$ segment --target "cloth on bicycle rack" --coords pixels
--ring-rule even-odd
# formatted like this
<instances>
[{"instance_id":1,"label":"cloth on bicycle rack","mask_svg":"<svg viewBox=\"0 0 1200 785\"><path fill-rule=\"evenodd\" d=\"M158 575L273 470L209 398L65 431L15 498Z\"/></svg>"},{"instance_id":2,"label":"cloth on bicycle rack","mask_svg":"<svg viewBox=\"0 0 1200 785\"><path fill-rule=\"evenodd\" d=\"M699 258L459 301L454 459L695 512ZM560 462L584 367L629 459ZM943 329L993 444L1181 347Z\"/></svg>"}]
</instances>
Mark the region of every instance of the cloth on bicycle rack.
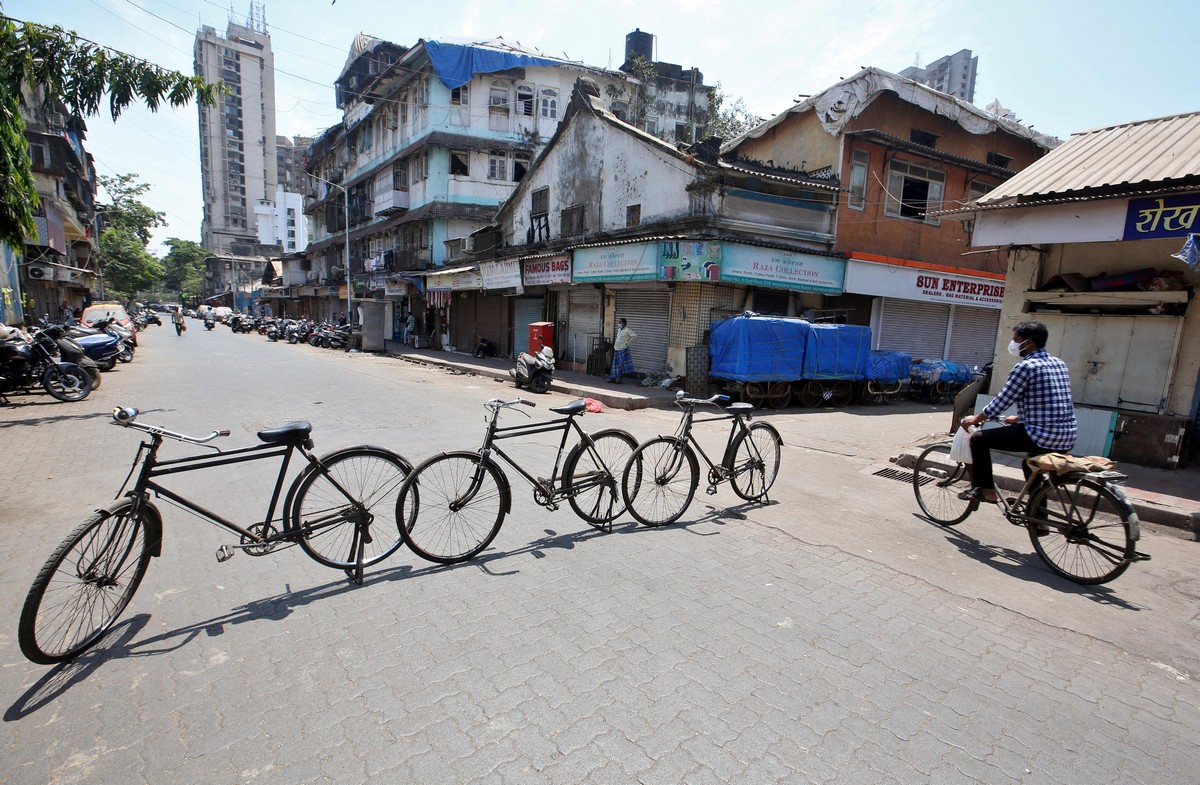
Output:
<instances>
[{"instance_id":1,"label":"cloth on bicycle rack","mask_svg":"<svg viewBox=\"0 0 1200 785\"><path fill-rule=\"evenodd\" d=\"M845 324L812 324L804 353L801 378L808 379L857 381L864 378L871 339L870 327Z\"/></svg>"},{"instance_id":2,"label":"cloth on bicycle rack","mask_svg":"<svg viewBox=\"0 0 1200 785\"><path fill-rule=\"evenodd\" d=\"M869 380L889 383L893 383L909 378L910 368L912 364L911 355L902 352L886 351L869 351L863 377Z\"/></svg>"},{"instance_id":3,"label":"cloth on bicycle rack","mask_svg":"<svg viewBox=\"0 0 1200 785\"><path fill-rule=\"evenodd\" d=\"M1035 470L1058 475L1082 472L1098 472L1112 470L1116 464L1110 459L1100 456L1076 456L1059 453L1045 453L1025 459L1027 464Z\"/></svg>"}]
</instances>

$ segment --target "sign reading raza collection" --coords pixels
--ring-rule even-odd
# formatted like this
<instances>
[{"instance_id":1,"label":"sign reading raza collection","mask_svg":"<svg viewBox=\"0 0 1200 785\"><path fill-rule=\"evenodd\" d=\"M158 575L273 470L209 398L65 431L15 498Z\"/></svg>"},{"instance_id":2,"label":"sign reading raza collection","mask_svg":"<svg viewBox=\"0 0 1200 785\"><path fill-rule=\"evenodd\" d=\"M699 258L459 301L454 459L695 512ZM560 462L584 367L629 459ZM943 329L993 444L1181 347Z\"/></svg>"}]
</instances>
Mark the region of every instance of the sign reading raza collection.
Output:
<instances>
[{"instance_id":1,"label":"sign reading raza collection","mask_svg":"<svg viewBox=\"0 0 1200 785\"><path fill-rule=\"evenodd\" d=\"M1129 200L1123 236L1123 240L1133 240L1181 236L1194 232L1200 232L1200 194L1183 195Z\"/></svg>"},{"instance_id":2,"label":"sign reading raza collection","mask_svg":"<svg viewBox=\"0 0 1200 785\"><path fill-rule=\"evenodd\" d=\"M645 280L656 280L658 276L658 243L633 243L627 245L586 248L579 248L574 251L573 282L619 282Z\"/></svg>"},{"instance_id":3,"label":"sign reading raza collection","mask_svg":"<svg viewBox=\"0 0 1200 785\"><path fill-rule=\"evenodd\" d=\"M521 271L519 259L514 258L506 260L480 263L480 275L484 289L521 288Z\"/></svg>"},{"instance_id":4,"label":"sign reading raza collection","mask_svg":"<svg viewBox=\"0 0 1200 785\"><path fill-rule=\"evenodd\" d=\"M845 276L845 260L795 251L771 249L726 242L723 246L723 256L718 277L709 277L714 280L836 295L842 293Z\"/></svg>"},{"instance_id":5,"label":"sign reading raza collection","mask_svg":"<svg viewBox=\"0 0 1200 785\"><path fill-rule=\"evenodd\" d=\"M846 292L879 296L901 299L964 305L997 309L1001 307L1005 291L1005 280L979 277L851 259L847 263L845 287Z\"/></svg>"},{"instance_id":6,"label":"sign reading raza collection","mask_svg":"<svg viewBox=\"0 0 1200 785\"><path fill-rule=\"evenodd\" d=\"M560 255L547 258L527 259L523 261L523 281L525 286L531 286L561 284L571 284L571 263L569 257L565 255Z\"/></svg>"}]
</instances>

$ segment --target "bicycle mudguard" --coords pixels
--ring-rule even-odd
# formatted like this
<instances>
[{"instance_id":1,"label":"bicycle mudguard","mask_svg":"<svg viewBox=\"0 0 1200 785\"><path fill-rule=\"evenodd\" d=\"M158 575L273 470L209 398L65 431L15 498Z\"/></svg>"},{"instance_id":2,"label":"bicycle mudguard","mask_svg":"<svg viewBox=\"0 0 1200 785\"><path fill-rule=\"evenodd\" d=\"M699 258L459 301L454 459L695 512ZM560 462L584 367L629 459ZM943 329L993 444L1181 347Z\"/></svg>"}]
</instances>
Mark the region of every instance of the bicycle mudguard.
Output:
<instances>
[{"instance_id":1,"label":"bicycle mudguard","mask_svg":"<svg viewBox=\"0 0 1200 785\"><path fill-rule=\"evenodd\" d=\"M478 452L467 450L463 451L456 451L442 452L428 457L421 465L424 465L442 457L454 456L475 459L493 467L499 480L502 499L503 511L506 515L511 512L511 504L512 494L510 481L502 466L491 459L490 455L486 458L482 458ZM407 478L404 486L408 485L409 480ZM413 476L410 471L409 477Z\"/></svg>"},{"instance_id":2,"label":"bicycle mudguard","mask_svg":"<svg viewBox=\"0 0 1200 785\"><path fill-rule=\"evenodd\" d=\"M157 557L161 555L163 527L161 514L157 507L146 498L141 503L141 508L145 515L146 536L148 549L152 557ZM109 517L120 514L133 505L134 501L130 496L112 501L104 507L98 508L97 512L103 512Z\"/></svg>"},{"instance_id":3,"label":"bicycle mudguard","mask_svg":"<svg viewBox=\"0 0 1200 785\"><path fill-rule=\"evenodd\" d=\"M304 480L308 475L316 470L312 463L304 462L303 467L288 488L284 498L282 507L277 511L282 519L282 530L290 529L292 505L297 491ZM407 459L392 450L376 445L357 445L349 447L341 448L324 455L318 456L318 460L324 463L347 452L363 449L372 449L392 454L400 461L404 470L406 477L411 473L414 467Z\"/></svg>"}]
</instances>

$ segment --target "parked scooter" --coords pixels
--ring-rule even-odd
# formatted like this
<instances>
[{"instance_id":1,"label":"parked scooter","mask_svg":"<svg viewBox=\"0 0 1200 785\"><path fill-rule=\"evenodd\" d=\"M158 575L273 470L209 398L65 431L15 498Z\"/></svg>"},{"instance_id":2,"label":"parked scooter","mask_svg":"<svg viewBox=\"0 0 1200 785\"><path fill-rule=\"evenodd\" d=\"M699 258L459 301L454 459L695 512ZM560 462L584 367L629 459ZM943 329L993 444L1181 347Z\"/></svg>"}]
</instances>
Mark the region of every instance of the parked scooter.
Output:
<instances>
[{"instance_id":1,"label":"parked scooter","mask_svg":"<svg viewBox=\"0 0 1200 785\"><path fill-rule=\"evenodd\" d=\"M77 364L87 372L91 378L93 391L98 389L102 383L100 360L104 360L110 363L108 367L111 368L118 351L118 341L110 336L90 336L90 347L83 344L67 335L66 328L58 325L47 325L44 330L45 334L51 337L58 346L60 359L64 362Z\"/></svg>"},{"instance_id":2,"label":"parked scooter","mask_svg":"<svg viewBox=\"0 0 1200 785\"><path fill-rule=\"evenodd\" d=\"M553 350L548 346L543 346L541 350L534 354L522 352L518 358L516 367L510 370L510 375L514 378L515 386L519 388L526 386L533 392L540 394L547 392L551 386L555 363Z\"/></svg>"}]
</instances>

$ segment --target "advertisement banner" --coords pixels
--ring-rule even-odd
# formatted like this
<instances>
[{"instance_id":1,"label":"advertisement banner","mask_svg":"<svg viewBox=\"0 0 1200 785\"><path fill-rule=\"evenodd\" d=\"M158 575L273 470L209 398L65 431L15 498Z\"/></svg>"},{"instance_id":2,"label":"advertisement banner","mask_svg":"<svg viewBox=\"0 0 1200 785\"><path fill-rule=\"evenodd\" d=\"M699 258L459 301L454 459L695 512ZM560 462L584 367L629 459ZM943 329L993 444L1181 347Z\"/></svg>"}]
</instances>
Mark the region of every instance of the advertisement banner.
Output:
<instances>
[{"instance_id":1,"label":"advertisement banner","mask_svg":"<svg viewBox=\"0 0 1200 785\"><path fill-rule=\"evenodd\" d=\"M576 249L573 253L573 282L622 282L648 280L658 280L658 243L634 243L626 245Z\"/></svg>"},{"instance_id":2,"label":"advertisement banner","mask_svg":"<svg viewBox=\"0 0 1200 785\"><path fill-rule=\"evenodd\" d=\"M845 292L888 297L900 299L963 305L996 309L1001 308L1005 291L1005 280L993 279L890 264L875 263L852 259L847 264Z\"/></svg>"},{"instance_id":3,"label":"advertisement banner","mask_svg":"<svg viewBox=\"0 0 1200 785\"><path fill-rule=\"evenodd\" d=\"M571 265L570 258L566 255L545 258L527 259L522 262L523 268L523 281L525 286L532 286L562 284L571 284Z\"/></svg>"},{"instance_id":4,"label":"advertisement banner","mask_svg":"<svg viewBox=\"0 0 1200 785\"><path fill-rule=\"evenodd\" d=\"M1151 239L1186 235L1193 232L1200 232L1200 193L1187 195L1129 200L1123 237L1124 240Z\"/></svg>"},{"instance_id":5,"label":"advertisement banner","mask_svg":"<svg viewBox=\"0 0 1200 785\"><path fill-rule=\"evenodd\" d=\"M842 293L845 277L845 262L841 259L794 251L763 248L732 243L723 243L721 263L708 265L708 279L785 289L837 295Z\"/></svg>"},{"instance_id":6,"label":"advertisement banner","mask_svg":"<svg viewBox=\"0 0 1200 785\"><path fill-rule=\"evenodd\" d=\"M722 257L722 243L718 241L664 241L659 244L660 279L665 280L719 280L719 274Z\"/></svg>"},{"instance_id":7,"label":"advertisement banner","mask_svg":"<svg viewBox=\"0 0 1200 785\"><path fill-rule=\"evenodd\" d=\"M480 275L484 289L496 289L519 288L521 284L521 266L517 258L480 263Z\"/></svg>"}]
</instances>

